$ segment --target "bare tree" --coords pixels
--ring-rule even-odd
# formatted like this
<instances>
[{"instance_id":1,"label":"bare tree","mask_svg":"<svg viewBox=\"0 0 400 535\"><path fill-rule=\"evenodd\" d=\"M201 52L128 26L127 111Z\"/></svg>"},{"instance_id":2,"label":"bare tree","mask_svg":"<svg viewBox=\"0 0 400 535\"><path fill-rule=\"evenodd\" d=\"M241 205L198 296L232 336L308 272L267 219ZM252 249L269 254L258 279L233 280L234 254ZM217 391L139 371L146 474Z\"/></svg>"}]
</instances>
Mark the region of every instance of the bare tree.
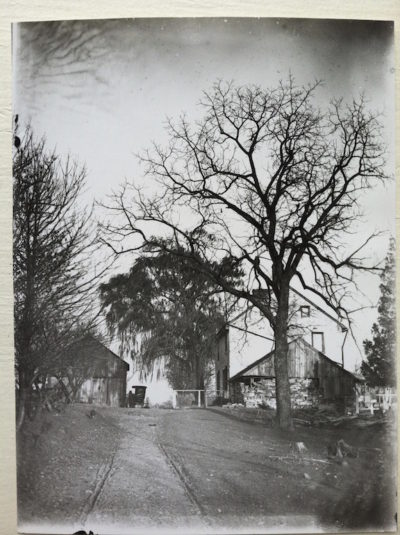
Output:
<instances>
[{"instance_id":1,"label":"bare tree","mask_svg":"<svg viewBox=\"0 0 400 535\"><path fill-rule=\"evenodd\" d=\"M333 101L324 112L314 105L314 95L320 83L300 88L290 79L271 90L252 86L236 87L231 84L217 83L211 92L205 94L200 104L204 112L203 119L191 125L184 115L176 122L168 121L169 145L165 148L156 145L141 158L146 167L146 176L155 178L159 187L154 195L146 196L142 190L126 183L109 207L115 217L118 213L123 217L106 225L106 240L116 254L152 246L154 250L169 250L167 236L197 261L197 269L209 276L234 296L246 299L266 317L274 331L276 359L275 363L278 424L282 427L292 427L287 357L288 345L289 287L296 277L303 288L317 295L342 318L346 318L346 299L354 284L355 271L378 269L361 258L361 251L373 236L350 251L344 247L345 239L362 215L359 197L363 191L386 179L384 153L381 142L381 129L377 116L367 110L363 98L346 105L341 101ZM233 286L213 267L212 259L224 256L235 266L239 266L249 275L246 286Z\"/></svg>"},{"instance_id":2,"label":"bare tree","mask_svg":"<svg viewBox=\"0 0 400 535\"><path fill-rule=\"evenodd\" d=\"M90 255L93 250L94 238L92 232L90 211L79 211L77 203L85 181L85 170L69 159L63 164L55 153L46 151L44 140L36 141L29 127L21 141L16 135L16 149L13 161L14 193L14 251L13 255L15 339L18 404L18 426L22 425L26 406L34 390L44 385L49 375L56 375L61 365L59 361L63 344L70 342L73 335L80 335L93 325L94 316L93 312L96 293L95 282L101 270L95 276L90 274Z\"/></svg>"}]
</instances>

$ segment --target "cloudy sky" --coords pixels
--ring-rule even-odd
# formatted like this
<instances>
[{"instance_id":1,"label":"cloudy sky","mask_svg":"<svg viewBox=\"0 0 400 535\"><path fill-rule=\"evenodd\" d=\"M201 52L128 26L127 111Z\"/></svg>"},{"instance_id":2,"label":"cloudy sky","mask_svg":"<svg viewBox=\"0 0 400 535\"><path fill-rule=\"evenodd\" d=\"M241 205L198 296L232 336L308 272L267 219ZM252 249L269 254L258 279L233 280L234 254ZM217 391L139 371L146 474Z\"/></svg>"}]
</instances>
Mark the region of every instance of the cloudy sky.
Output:
<instances>
[{"instance_id":1,"label":"cloudy sky","mask_svg":"<svg viewBox=\"0 0 400 535\"><path fill-rule=\"evenodd\" d=\"M55 147L61 155L71 154L87 168L86 200L102 200L125 179L139 179L142 171L134 155L150 145L151 140L165 142L164 124L167 116L175 117L184 112L195 119L199 112L197 105L203 90L209 89L217 79L232 80L239 84L252 83L271 88L291 73L298 84L306 84L317 79L325 81L317 95L317 104L323 108L334 97L343 97L347 101L364 92L370 107L382 113L385 141L388 147L388 173L394 173L394 63L392 23L359 21L322 21L283 19L136 19L97 21L72 21L49 23L26 23L14 26L14 112L19 114L21 123L29 122L38 136L45 135L49 146ZM367 225L372 229L394 229L394 182L384 188L378 188L362 199L367 217ZM377 300L379 283L366 281L372 302ZM387 238L375 246L374 254L384 256L388 242ZM372 312L369 316L360 337L366 336L374 317Z\"/></svg>"}]
</instances>

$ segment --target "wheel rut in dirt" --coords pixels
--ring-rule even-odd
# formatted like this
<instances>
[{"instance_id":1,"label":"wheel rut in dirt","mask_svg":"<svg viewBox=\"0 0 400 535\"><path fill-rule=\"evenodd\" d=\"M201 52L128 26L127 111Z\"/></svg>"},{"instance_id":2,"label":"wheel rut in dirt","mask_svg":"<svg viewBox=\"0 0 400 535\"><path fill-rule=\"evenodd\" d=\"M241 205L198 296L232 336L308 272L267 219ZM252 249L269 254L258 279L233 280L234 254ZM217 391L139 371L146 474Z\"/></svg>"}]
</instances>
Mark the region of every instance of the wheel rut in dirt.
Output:
<instances>
[{"instance_id":1,"label":"wheel rut in dirt","mask_svg":"<svg viewBox=\"0 0 400 535\"><path fill-rule=\"evenodd\" d=\"M101 466L97 474L96 479L96 483L93 491L84 505L80 517L80 522L83 526L86 524L88 517L95 507L97 501L101 493L112 470L115 456L115 451L110 457L108 461Z\"/></svg>"},{"instance_id":2,"label":"wheel rut in dirt","mask_svg":"<svg viewBox=\"0 0 400 535\"><path fill-rule=\"evenodd\" d=\"M204 517L206 517L206 511L197 498L189 483L189 479L184 470L182 462L178 458L177 454L175 454L167 450L167 448L159 441L156 442L160 450L163 454L168 464L179 479L183 486L187 495L192 503L198 510L200 514Z\"/></svg>"}]
</instances>

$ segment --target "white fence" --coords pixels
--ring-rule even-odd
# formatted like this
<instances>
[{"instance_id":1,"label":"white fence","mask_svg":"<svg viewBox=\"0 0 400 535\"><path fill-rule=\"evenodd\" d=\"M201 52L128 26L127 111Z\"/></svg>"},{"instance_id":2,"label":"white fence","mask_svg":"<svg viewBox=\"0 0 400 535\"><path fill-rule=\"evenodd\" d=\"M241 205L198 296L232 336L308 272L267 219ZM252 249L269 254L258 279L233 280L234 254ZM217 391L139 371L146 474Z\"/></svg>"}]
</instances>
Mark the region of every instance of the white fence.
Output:
<instances>
[{"instance_id":1,"label":"white fence","mask_svg":"<svg viewBox=\"0 0 400 535\"><path fill-rule=\"evenodd\" d=\"M366 391L356 396L356 415L363 411L368 411L373 415L375 410L382 410L385 414L393 405L397 404L397 394L393 389L389 388L385 388L376 390L372 389Z\"/></svg>"},{"instance_id":2,"label":"white fence","mask_svg":"<svg viewBox=\"0 0 400 535\"><path fill-rule=\"evenodd\" d=\"M199 407L203 406L207 407L207 396L204 394L206 390L196 389L184 389L180 390L174 390L172 402L173 408L187 407L191 407L195 406Z\"/></svg>"},{"instance_id":3,"label":"white fence","mask_svg":"<svg viewBox=\"0 0 400 535\"><path fill-rule=\"evenodd\" d=\"M209 406L213 405L218 398L224 398L225 391L221 390L201 389L181 389L173 391L173 397L172 402L173 408L192 407L202 407L206 408Z\"/></svg>"}]
</instances>

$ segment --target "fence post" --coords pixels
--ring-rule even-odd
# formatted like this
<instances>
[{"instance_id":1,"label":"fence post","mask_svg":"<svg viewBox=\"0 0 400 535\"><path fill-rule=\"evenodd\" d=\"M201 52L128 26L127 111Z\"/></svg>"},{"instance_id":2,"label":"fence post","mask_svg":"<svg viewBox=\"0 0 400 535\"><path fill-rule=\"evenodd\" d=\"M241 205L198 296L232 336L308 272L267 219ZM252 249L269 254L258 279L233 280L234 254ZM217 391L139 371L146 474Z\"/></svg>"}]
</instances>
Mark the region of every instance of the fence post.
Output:
<instances>
[{"instance_id":1,"label":"fence post","mask_svg":"<svg viewBox=\"0 0 400 535\"><path fill-rule=\"evenodd\" d=\"M199 389L198 391L198 406L200 409L201 405L201 394L200 396L201 391Z\"/></svg>"},{"instance_id":2,"label":"fence post","mask_svg":"<svg viewBox=\"0 0 400 535\"><path fill-rule=\"evenodd\" d=\"M388 390L386 387L382 397L383 413L386 413L389 408L389 397Z\"/></svg>"}]
</instances>

